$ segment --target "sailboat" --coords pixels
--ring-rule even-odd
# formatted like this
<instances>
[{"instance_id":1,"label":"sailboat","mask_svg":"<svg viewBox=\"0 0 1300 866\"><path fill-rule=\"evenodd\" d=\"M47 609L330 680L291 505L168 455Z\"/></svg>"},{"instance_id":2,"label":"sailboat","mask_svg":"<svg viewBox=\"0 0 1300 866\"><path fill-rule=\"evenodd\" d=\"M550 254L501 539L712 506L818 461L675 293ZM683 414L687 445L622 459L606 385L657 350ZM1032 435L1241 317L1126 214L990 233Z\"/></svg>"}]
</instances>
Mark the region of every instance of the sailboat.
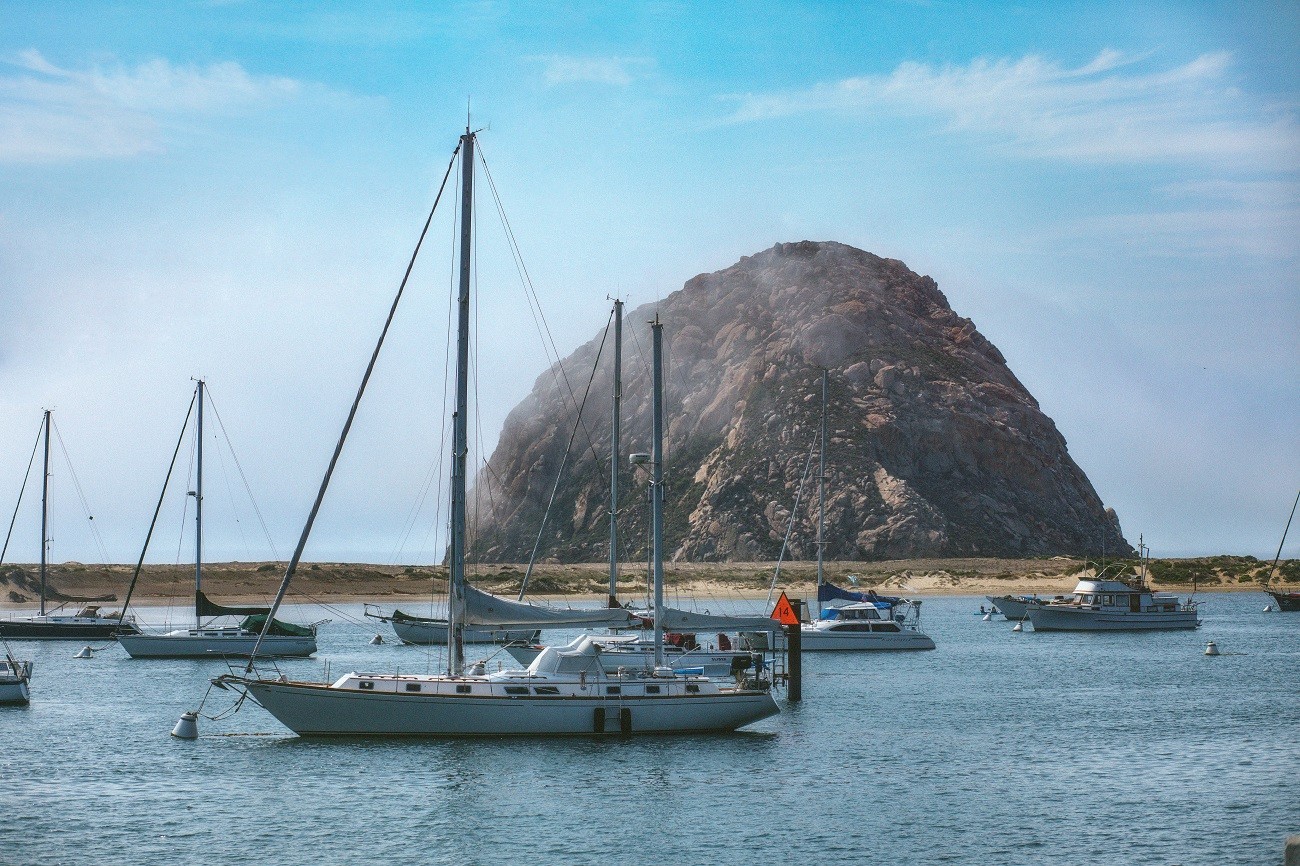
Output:
<instances>
[{"instance_id":1,"label":"sailboat","mask_svg":"<svg viewBox=\"0 0 1300 866\"><path fill-rule=\"evenodd\" d=\"M246 657L252 653L269 613L267 607L230 607L217 604L208 599L202 588L203 541L203 426L206 382L198 380L192 405L197 407L195 434L195 489L191 494L195 501L195 566L194 627L160 633L138 632L119 636L119 642L132 658L172 658L221 656ZM290 657L311 655L317 649L315 627L296 625L272 620L270 632L261 649L264 655ZM211 620L232 616L247 617L238 625L216 626ZM127 598L128 603L148 545L147 538Z\"/></svg>"},{"instance_id":2,"label":"sailboat","mask_svg":"<svg viewBox=\"0 0 1300 866\"><path fill-rule=\"evenodd\" d=\"M1273 576L1276 572L1277 568L1289 529L1296 510L1296 506L1300 504L1300 491L1298 493L1289 517L1275 558L1262 585L1265 592L1272 597L1279 610L1290 612L1300 612L1300 591L1275 589L1271 585Z\"/></svg>"},{"instance_id":3,"label":"sailboat","mask_svg":"<svg viewBox=\"0 0 1300 866\"><path fill-rule=\"evenodd\" d=\"M872 589L864 593L842 589L826 581L824 574L824 548L828 370L822 371L819 476L819 495L817 537L817 596L820 615L801 626L802 651L930 650L935 648L935 642L920 629L920 600L878 595Z\"/></svg>"},{"instance_id":4,"label":"sailboat","mask_svg":"<svg viewBox=\"0 0 1300 866\"><path fill-rule=\"evenodd\" d=\"M4 643L4 656L0 660L0 705L26 705L30 700L29 683L33 666L31 661L19 660L14 657L7 643Z\"/></svg>"},{"instance_id":5,"label":"sailboat","mask_svg":"<svg viewBox=\"0 0 1300 866\"><path fill-rule=\"evenodd\" d=\"M654 670L609 675L600 665L600 648L587 636L564 648L548 647L525 669L488 673L483 662L464 668L463 629L477 625L540 625L536 622L499 622L534 606L498 600L465 584L467 419L473 188L476 133L467 128L456 149L461 161L461 198L456 389L452 444L449 629L446 673L425 675L350 672L330 684L255 677L251 659L243 674L227 674L214 679L214 685L241 690L298 735L444 736L591 735L733 730L779 712L766 682L721 686L703 677L675 675L658 652ZM656 611L662 610L662 325L654 322L654 530ZM329 479L332 461L276 601L284 594ZM630 612L616 609L581 612L591 621L629 624ZM664 631L656 615L655 642L661 650ZM362 391L382 344L382 336L362 383ZM351 422L351 414L334 453L336 460Z\"/></svg>"},{"instance_id":6,"label":"sailboat","mask_svg":"<svg viewBox=\"0 0 1300 866\"><path fill-rule=\"evenodd\" d=\"M38 446L43 450L40 562L39 566L40 584L39 613L35 616L0 620L0 637L16 639L65 640L99 640L112 639L117 633L131 633L139 631L133 618L116 613L102 614L98 605L87 604L75 613L47 612L47 564L49 544L49 499L51 410L44 410ZM6 539L4 549L0 550L0 564L3 563L27 480L25 475L24 481Z\"/></svg>"}]
</instances>

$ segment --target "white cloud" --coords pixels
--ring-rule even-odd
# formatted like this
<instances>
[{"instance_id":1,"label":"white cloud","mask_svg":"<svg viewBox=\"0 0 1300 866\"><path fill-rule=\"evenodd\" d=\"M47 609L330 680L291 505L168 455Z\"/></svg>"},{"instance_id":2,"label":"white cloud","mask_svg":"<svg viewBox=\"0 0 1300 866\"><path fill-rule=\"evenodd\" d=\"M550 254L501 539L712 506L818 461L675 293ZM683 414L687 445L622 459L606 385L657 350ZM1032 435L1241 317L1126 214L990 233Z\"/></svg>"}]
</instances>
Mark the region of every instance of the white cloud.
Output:
<instances>
[{"instance_id":1,"label":"white cloud","mask_svg":"<svg viewBox=\"0 0 1300 866\"><path fill-rule=\"evenodd\" d=\"M20 71L16 75L0 76L0 162L39 163L94 158L119 158L162 149L162 121L181 116L227 114L265 108L299 96L304 87L295 79L252 75L235 62L216 63L204 68L174 66L165 60L154 60L131 67L119 66L74 70L55 66L35 50L27 50L7 63Z\"/></svg>"},{"instance_id":2,"label":"white cloud","mask_svg":"<svg viewBox=\"0 0 1300 866\"><path fill-rule=\"evenodd\" d=\"M1147 58L1131 58L1107 49L1089 63L1074 70L1038 56L997 60L977 59L962 67L905 62L886 75L855 77L798 90L724 97L740 103L728 122L745 123L816 112L928 117L944 121L948 131L986 135L996 144L1021 155L1096 163L1252 160L1250 167L1294 170L1300 163L1300 126L1292 112L1244 95L1231 81L1231 55L1210 53L1172 69L1141 74L1132 68Z\"/></svg>"},{"instance_id":3,"label":"white cloud","mask_svg":"<svg viewBox=\"0 0 1300 866\"><path fill-rule=\"evenodd\" d=\"M549 86L576 83L593 83L624 87L630 85L637 75L638 70L653 65L649 59L618 57L579 57L559 55L548 55L527 58L542 64L544 81Z\"/></svg>"}]
</instances>

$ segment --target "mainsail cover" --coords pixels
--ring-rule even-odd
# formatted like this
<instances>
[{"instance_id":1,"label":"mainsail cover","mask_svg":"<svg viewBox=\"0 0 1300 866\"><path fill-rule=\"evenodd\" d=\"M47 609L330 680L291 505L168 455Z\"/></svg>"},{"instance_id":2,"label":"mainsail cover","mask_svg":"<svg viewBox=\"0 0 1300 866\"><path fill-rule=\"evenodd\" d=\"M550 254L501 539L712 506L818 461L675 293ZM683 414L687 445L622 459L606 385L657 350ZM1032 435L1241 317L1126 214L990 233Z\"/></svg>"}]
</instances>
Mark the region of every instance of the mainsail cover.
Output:
<instances>
[{"instance_id":1,"label":"mainsail cover","mask_svg":"<svg viewBox=\"0 0 1300 866\"><path fill-rule=\"evenodd\" d=\"M466 625L491 626L501 628L619 628L639 622L632 612L622 608L602 608L586 609L556 608L509 601L467 585L464 589Z\"/></svg>"},{"instance_id":2,"label":"mainsail cover","mask_svg":"<svg viewBox=\"0 0 1300 866\"><path fill-rule=\"evenodd\" d=\"M780 623L768 617L750 616L715 615L665 607L661 611L660 622L665 630L676 632L739 631L751 632L779 632L782 627Z\"/></svg>"},{"instance_id":3,"label":"mainsail cover","mask_svg":"<svg viewBox=\"0 0 1300 866\"><path fill-rule=\"evenodd\" d=\"M201 590L196 590L195 604L196 616L202 618L208 617L261 615L269 613L270 607L224 606L211 601L206 596Z\"/></svg>"},{"instance_id":4,"label":"mainsail cover","mask_svg":"<svg viewBox=\"0 0 1300 866\"><path fill-rule=\"evenodd\" d=\"M846 590L824 581L818 588L818 602L823 603L833 600L844 600L854 602L870 602L894 605L902 603L904 599L897 597L882 596L871 590L860 592Z\"/></svg>"}]
</instances>

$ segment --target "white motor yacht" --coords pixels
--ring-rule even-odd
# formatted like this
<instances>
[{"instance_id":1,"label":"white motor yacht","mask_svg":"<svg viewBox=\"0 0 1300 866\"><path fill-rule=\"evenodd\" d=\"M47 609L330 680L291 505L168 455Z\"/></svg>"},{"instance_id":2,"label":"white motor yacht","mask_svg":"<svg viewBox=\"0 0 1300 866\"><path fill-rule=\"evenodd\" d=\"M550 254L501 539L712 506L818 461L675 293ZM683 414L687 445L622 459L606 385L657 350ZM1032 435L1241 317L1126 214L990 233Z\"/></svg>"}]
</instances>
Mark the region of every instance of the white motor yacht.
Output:
<instances>
[{"instance_id":1,"label":"white motor yacht","mask_svg":"<svg viewBox=\"0 0 1300 866\"><path fill-rule=\"evenodd\" d=\"M1035 631L1093 631L1195 629L1201 624L1196 601L1181 602L1176 596L1154 593L1141 583L1135 586L1115 579L1084 579L1079 582L1068 600L1032 603L1027 606L1027 615Z\"/></svg>"},{"instance_id":2,"label":"white motor yacht","mask_svg":"<svg viewBox=\"0 0 1300 866\"><path fill-rule=\"evenodd\" d=\"M801 626L801 643L803 651L928 650L936 648L934 641L920 630L919 615L920 601L899 600L885 601L862 601L824 608L819 617Z\"/></svg>"}]
</instances>

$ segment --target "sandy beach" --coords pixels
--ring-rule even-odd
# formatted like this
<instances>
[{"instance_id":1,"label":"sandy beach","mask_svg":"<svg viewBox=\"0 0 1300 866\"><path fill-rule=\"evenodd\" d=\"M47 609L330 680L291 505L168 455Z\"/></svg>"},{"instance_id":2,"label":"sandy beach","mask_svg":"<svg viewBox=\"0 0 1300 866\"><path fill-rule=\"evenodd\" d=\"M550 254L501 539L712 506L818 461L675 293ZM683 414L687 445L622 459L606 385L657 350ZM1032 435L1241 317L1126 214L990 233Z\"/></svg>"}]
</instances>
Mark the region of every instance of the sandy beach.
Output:
<instances>
[{"instance_id":1,"label":"sandy beach","mask_svg":"<svg viewBox=\"0 0 1300 866\"><path fill-rule=\"evenodd\" d=\"M1037 559L925 559L872 562L830 562L825 565L826 580L846 588L857 587L913 596L1030 594L1051 595L1069 593L1081 577L1096 573L1096 563L1064 557ZM439 566L394 566L348 563L302 563L290 591L290 601L372 602L384 605L428 599L445 591L446 569ZM666 591L672 596L700 598L764 598L772 584L776 563L666 563ZM1151 582L1157 589L1185 593L1194 589L1220 591L1259 591L1258 581L1267 574L1270 564L1247 557L1211 557L1181 560L1151 560ZM69 562L49 566L47 597L56 603L91 599L120 604L126 593L134 566L124 564L92 565ZM253 605L271 599L284 572L284 562L206 564L203 573L205 593L214 600ZM538 564L529 579L529 597L562 597L572 601L603 600L609 583L607 563L558 564ZM148 565L143 568L132 599L132 604L170 604L190 598L193 590L193 565ZM33 564L0 566L0 609L30 608L39 594L38 568ZM490 565L470 567L471 580L480 588L505 595L517 594L526 565ZM783 563L775 588L793 597L812 598L816 579L816 563ZM645 597L645 565L629 563L620 568L620 594L629 598ZM1299 561L1283 561L1278 571L1293 583Z\"/></svg>"}]
</instances>

